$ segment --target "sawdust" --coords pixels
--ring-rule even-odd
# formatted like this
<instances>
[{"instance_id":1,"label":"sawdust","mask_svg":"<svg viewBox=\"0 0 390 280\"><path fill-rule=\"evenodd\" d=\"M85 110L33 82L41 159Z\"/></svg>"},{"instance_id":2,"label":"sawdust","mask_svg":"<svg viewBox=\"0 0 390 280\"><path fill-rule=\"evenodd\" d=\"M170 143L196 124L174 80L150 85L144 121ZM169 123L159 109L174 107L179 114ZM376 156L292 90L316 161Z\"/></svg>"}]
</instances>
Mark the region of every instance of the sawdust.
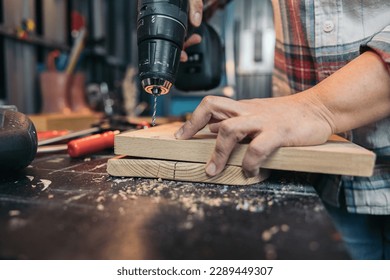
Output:
<instances>
[{"instance_id":1,"label":"sawdust","mask_svg":"<svg viewBox=\"0 0 390 280\"><path fill-rule=\"evenodd\" d=\"M93 168L89 170L89 172L102 168L107 165L107 163L103 163L103 164L98 165Z\"/></svg>"},{"instance_id":2,"label":"sawdust","mask_svg":"<svg viewBox=\"0 0 390 280\"><path fill-rule=\"evenodd\" d=\"M278 189L274 185L267 185L267 183L262 183L261 188L259 185L243 186L214 185L202 183L195 184L157 179L112 178L112 188L120 188L111 197L112 200L120 199L125 200L135 200L139 197L152 197L154 202L158 203L163 199L179 205L186 210L190 217L182 226L185 229L190 229L192 225L191 220L195 220L204 219L207 211L213 208L227 207L240 211L255 213L261 213L281 202L286 194L293 195L314 195L314 192L306 190L304 186L289 185L286 183ZM266 232L263 239L269 239L279 231L286 232L290 229L288 225L281 225Z\"/></svg>"},{"instance_id":3,"label":"sawdust","mask_svg":"<svg viewBox=\"0 0 390 280\"><path fill-rule=\"evenodd\" d=\"M45 179L40 179L40 184L44 184L43 185L42 191L44 191L51 185L52 181Z\"/></svg>"},{"instance_id":4,"label":"sawdust","mask_svg":"<svg viewBox=\"0 0 390 280\"><path fill-rule=\"evenodd\" d=\"M100 183L104 181L102 180L104 180L106 176L104 174L103 176L94 178L91 180L95 183Z\"/></svg>"},{"instance_id":5,"label":"sawdust","mask_svg":"<svg viewBox=\"0 0 390 280\"><path fill-rule=\"evenodd\" d=\"M103 209L105 208L103 204L98 204L97 206L97 210L101 211L105 210Z\"/></svg>"},{"instance_id":6,"label":"sawdust","mask_svg":"<svg viewBox=\"0 0 390 280\"><path fill-rule=\"evenodd\" d=\"M222 219L231 212L242 212L247 218L247 215L263 213L265 217L272 212L274 207L283 207L287 203L294 203L294 207L300 208L311 207L308 211L312 211L316 207L315 211L319 211L321 207L313 205L305 205L299 201L306 201L306 196L317 197L314 189L309 185L302 185L299 180L282 181L277 179L247 186L235 186L200 183L189 183L157 179L108 177L108 182L111 182L111 191L105 202L101 200L100 204L110 201L118 202L118 215L127 215L126 208L119 202L131 203L131 201L147 197L152 203L168 205L181 208L181 212L185 213L184 219L178 220L176 226L179 231L190 232L196 228L199 224L218 213ZM285 239L291 227L286 223L275 223L261 229L257 236L264 244L263 250L266 259L271 260L278 258L276 242ZM313 251L318 249L315 243L308 248ZM105 209L101 207L100 212ZM293 196L293 202L290 201Z\"/></svg>"},{"instance_id":7,"label":"sawdust","mask_svg":"<svg viewBox=\"0 0 390 280\"><path fill-rule=\"evenodd\" d=\"M87 195L88 194L82 193L84 194L78 194L80 195L73 196L69 198L65 201L65 204L67 204L71 202L79 200Z\"/></svg>"},{"instance_id":8,"label":"sawdust","mask_svg":"<svg viewBox=\"0 0 390 280\"><path fill-rule=\"evenodd\" d=\"M30 182L34 180L34 176L26 176L29 180Z\"/></svg>"},{"instance_id":9,"label":"sawdust","mask_svg":"<svg viewBox=\"0 0 390 280\"><path fill-rule=\"evenodd\" d=\"M125 182L130 182L134 180L131 178L125 178L121 177L123 178L116 178L112 180L115 184L117 184Z\"/></svg>"},{"instance_id":10,"label":"sawdust","mask_svg":"<svg viewBox=\"0 0 390 280\"><path fill-rule=\"evenodd\" d=\"M281 226L275 225L270 228L263 231L262 234L262 239L264 242L268 242L272 239L274 235L278 234L280 232L284 233L288 232L290 228L289 227L287 224L282 224Z\"/></svg>"},{"instance_id":11,"label":"sawdust","mask_svg":"<svg viewBox=\"0 0 390 280\"><path fill-rule=\"evenodd\" d=\"M19 210L10 210L9 213L10 218L11 217L15 217L20 215L21 213L21 211Z\"/></svg>"},{"instance_id":12,"label":"sawdust","mask_svg":"<svg viewBox=\"0 0 390 280\"><path fill-rule=\"evenodd\" d=\"M290 228L287 224L283 224L282 226L281 224L281 231L283 232L287 232L291 229Z\"/></svg>"},{"instance_id":13,"label":"sawdust","mask_svg":"<svg viewBox=\"0 0 390 280\"><path fill-rule=\"evenodd\" d=\"M54 159L47 160L47 162L52 163L60 163L64 161L66 159L62 157L58 157L56 158L52 158Z\"/></svg>"},{"instance_id":14,"label":"sawdust","mask_svg":"<svg viewBox=\"0 0 390 280\"><path fill-rule=\"evenodd\" d=\"M26 226L28 223L26 219L18 218L20 217L13 217L9 220L8 225L8 226L11 231L15 231L20 229Z\"/></svg>"},{"instance_id":15,"label":"sawdust","mask_svg":"<svg viewBox=\"0 0 390 280\"><path fill-rule=\"evenodd\" d=\"M275 245L269 243L264 246L265 255L267 260L273 260L277 259L277 250Z\"/></svg>"}]
</instances>

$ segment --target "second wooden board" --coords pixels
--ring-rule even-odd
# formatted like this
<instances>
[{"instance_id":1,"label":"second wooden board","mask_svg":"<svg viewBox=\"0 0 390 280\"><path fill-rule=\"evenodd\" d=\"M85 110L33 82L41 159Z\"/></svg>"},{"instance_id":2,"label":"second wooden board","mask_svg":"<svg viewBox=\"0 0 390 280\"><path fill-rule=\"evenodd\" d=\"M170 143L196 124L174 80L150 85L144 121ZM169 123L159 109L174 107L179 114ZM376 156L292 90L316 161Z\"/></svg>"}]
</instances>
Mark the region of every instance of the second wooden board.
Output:
<instances>
[{"instance_id":1,"label":"second wooden board","mask_svg":"<svg viewBox=\"0 0 390 280\"><path fill-rule=\"evenodd\" d=\"M340 137L334 135L325 144L313 146L295 147L284 147L280 148L271 155L263 166L263 168L283 170L348 175L353 176L372 176L375 160L375 154L363 148ZM190 140L179 140L175 139L174 134L180 127L183 123L174 123L163 125L148 129L123 133L115 137L115 153L118 155L126 155L135 157L170 160L189 162L207 163L214 149L216 138L216 134L212 133L206 129L199 132ZM247 143L241 143L236 146L229 159L228 164L235 166L241 166L242 160L248 145Z\"/></svg>"},{"instance_id":2,"label":"second wooden board","mask_svg":"<svg viewBox=\"0 0 390 280\"><path fill-rule=\"evenodd\" d=\"M134 177L157 178L172 180L195 182L232 185L248 185L260 182L268 178L269 173L267 169L262 170L258 176L250 178L247 178L244 174L241 167L227 165L223 171L219 175L212 177L206 175L205 170L205 164L203 163L182 162L174 161L151 159L144 159L125 157L116 157L108 161L107 168L108 173L113 176Z\"/></svg>"}]
</instances>

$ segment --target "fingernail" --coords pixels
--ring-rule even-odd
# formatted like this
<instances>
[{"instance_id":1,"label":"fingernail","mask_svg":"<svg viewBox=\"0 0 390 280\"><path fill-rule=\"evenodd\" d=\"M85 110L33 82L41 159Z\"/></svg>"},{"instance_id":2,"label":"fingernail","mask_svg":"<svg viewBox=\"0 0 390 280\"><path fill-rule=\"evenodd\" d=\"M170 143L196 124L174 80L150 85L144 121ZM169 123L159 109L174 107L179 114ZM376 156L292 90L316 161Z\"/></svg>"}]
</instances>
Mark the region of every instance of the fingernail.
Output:
<instances>
[{"instance_id":1,"label":"fingernail","mask_svg":"<svg viewBox=\"0 0 390 280\"><path fill-rule=\"evenodd\" d=\"M210 176L214 176L216 173L216 165L212 162L211 162L206 166L206 170L205 170L208 175Z\"/></svg>"},{"instance_id":2,"label":"fingernail","mask_svg":"<svg viewBox=\"0 0 390 280\"><path fill-rule=\"evenodd\" d=\"M177 138L179 138L183 135L184 131L183 127L182 127L174 134L175 138L179 139Z\"/></svg>"},{"instance_id":3,"label":"fingernail","mask_svg":"<svg viewBox=\"0 0 390 280\"><path fill-rule=\"evenodd\" d=\"M195 26L196 25L200 25L201 21L201 14L199 12L195 12L193 18Z\"/></svg>"}]
</instances>

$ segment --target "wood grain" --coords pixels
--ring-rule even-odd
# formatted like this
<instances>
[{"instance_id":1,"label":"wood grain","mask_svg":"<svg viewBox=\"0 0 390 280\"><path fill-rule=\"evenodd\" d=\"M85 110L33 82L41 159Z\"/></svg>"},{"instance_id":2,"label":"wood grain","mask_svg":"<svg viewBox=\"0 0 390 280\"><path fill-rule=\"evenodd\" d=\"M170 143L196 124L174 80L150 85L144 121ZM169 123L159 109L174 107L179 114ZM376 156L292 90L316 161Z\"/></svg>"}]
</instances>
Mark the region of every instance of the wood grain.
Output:
<instances>
[{"instance_id":1,"label":"wood grain","mask_svg":"<svg viewBox=\"0 0 390 280\"><path fill-rule=\"evenodd\" d=\"M375 160L375 154L334 134L325 144L313 146L297 147L283 147L274 152L264 164L263 168L283 170L297 171L358 176L372 176ZM115 141L115 153L118 155L126 155L134 157L180 161L198 163L206 163L209 159L215 145L216 135L205 129L199 132L191 140L178 140L174 138L174 133L183 123L173 123L155 127L150 129L127 132L116 136ZM242 160L249 143L239 143L235 148L229 159L228 164L234 166L241 166Z\"/></svg>"},{"instance_id":2,"label":"wood grain","mask_svg":"<svg viewBox=\"0 0 390 280\"><path fill-rule=\"evenodd\" d=\"M116 157L108 161L107 170L108 173L113 176L135 177L154 178L158 178L170 180L211 183L215 184L238 185L246 185L258 183L268 178L269 173L268 170L263 170L258 177L248 178L244 175L241 167L228 165L221 174L213 177L206 176L205 170L205 164L203 163L182 162L174 161L150 159L144 159L124 157Z\"/></svg>"}]
</instances>

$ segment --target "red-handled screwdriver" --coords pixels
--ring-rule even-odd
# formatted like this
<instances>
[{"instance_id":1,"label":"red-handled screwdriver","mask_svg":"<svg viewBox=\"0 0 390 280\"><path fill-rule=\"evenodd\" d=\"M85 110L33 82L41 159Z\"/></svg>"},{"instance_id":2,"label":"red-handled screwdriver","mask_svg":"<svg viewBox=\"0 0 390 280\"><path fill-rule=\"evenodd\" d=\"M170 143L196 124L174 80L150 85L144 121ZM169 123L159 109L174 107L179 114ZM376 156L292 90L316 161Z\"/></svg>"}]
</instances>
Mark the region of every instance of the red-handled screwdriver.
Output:
<instances>
[{"instance_id":1,"label":"red-handled screwdriver","mask_svg":"<svg viewBox=\"0 0 390 280\"><path fill-rule=\"evenodd\" d=\"M74 158L93 153L101 151L105 149L110 148L114 146L114 139L116 134L119 134L119 131L106 131L108 132L101 133L70 141L68 144L68 153L70 157Z\"/></svg>"}]
</instances>

